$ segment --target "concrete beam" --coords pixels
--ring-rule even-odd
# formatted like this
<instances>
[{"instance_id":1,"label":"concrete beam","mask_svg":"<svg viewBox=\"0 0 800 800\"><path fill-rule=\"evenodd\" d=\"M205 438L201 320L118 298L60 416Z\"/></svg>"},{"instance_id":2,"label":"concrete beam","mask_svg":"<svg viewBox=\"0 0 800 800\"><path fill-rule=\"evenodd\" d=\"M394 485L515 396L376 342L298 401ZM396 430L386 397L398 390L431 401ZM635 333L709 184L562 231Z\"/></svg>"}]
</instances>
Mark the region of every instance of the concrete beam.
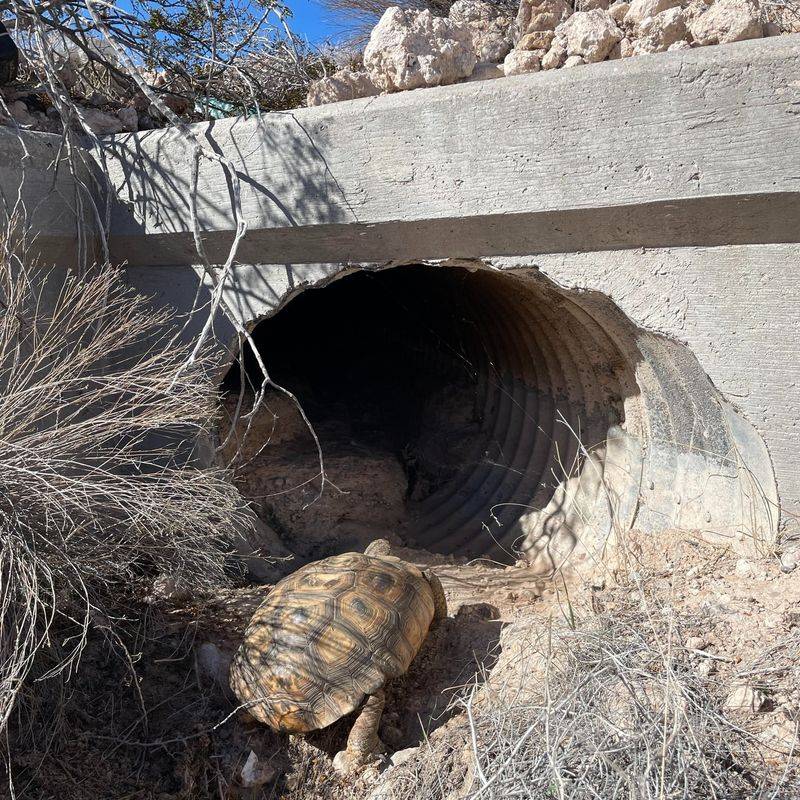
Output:
<instances>
[{"instance_id":1,"label":"concrete beam","mask_svg":"<svg viewBox=\"0 0 800 800\"><path fill-rule=\"evenodd\" d=\"M246 120L226 120L194 127L210 148L232 159L240 171L243 213L249 230L239 252L242 262L278 263L353 262L527 254L626 248L787 242L795 240L800 169L800 37L787 36L515 77L365 99ZM176 130L115 137L102 154L123 204L114 216L114 256L133 265L184 263L195 260L190 234L191 150ZM211 259L223 261L232 237L231 190L220 166L204 162L200 167L198 217Z\"/></svg>"},{"instance_id":2,"label":"concrete beam","mask_svg":"<svg viewBox=\"0 0 800 800\"><path fill-rule=\"evenodd\" d=\"M101 255L95 239L98 229L98 219L104 215L104 207L95 169L96 165L88 151L75 149L71 160L60 136L15 130L0 126L0 213L5 219L4 225L13 220L17 237L24 238L28 262L67 267L79 266L81 259L90 262Z\"/></svg>"}]
</instances>

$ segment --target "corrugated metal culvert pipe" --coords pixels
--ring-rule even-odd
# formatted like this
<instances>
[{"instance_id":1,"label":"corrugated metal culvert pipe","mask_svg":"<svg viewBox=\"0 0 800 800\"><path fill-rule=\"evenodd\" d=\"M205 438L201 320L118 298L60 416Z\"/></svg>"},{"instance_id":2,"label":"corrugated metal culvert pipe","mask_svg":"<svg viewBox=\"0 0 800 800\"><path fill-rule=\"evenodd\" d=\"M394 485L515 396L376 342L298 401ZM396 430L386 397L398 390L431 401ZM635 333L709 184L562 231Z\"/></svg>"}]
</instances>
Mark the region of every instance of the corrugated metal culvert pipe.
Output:
<instances>
[{"instance_id":1,"label":"corrugated metal culvert pipe","mask_svg":"<svg viewBox=\"0 0 800 800\"><path fill-rule=\"evenodd\" d=\"M391 451L402 461L407 519L399 535L407 543L438 552L512 560L520 553L546 573L571 555L573 559L600 557L614 535L633 526L651 531L675 526L747 546L773 539L777 523L777 493L767 450L755 429L717 392L687 347L632 325L608 296L560 288L533 269L505 273L484 267L410 265L377 271L350 272L322 286L297 293L274 314L254 326L254 336L275 378L297 394L314 422L323 426L333 421L361 446ZM225 385L235 389L239 370L232 369Z\"/></svg>"}]
</instances>

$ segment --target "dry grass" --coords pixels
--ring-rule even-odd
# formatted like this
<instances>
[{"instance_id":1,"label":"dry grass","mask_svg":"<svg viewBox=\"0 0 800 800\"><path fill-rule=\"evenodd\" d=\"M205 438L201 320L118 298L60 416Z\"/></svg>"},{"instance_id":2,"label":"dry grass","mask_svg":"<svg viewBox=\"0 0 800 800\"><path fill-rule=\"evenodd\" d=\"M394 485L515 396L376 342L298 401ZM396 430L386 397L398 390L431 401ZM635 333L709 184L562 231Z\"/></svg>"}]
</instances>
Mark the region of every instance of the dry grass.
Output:
<instances>
[{"instance_id":1,"label":"dry grass","mask_svg":"<svg viewBox=\"0 0 800 800\"><path fill-rule=\"evenodd\" d=\"M116 641L116 615L129 601L143 598L157 575L171 576L199 589L223 580L224 542L240 522L241 501L222 472L188 465L179 443L189 441L213 422L217 402L204 357L189 369L181 368L187 353L166 335L165 316L151 311L144 300L124 289L112 269L99 269L87 277L53 272L31 274L7 252L0 259L0 733L5 729L16 700L35 662L38 682L75 669L91 628Z\"/></svg>"},{"instance_id":2,"label":"dry grass","mask_svg":"<svg viewBox=\"0 0 800 800\"><path fill-rule=\"evenodd\" d=\"M769 765L770 750L726 714L719 682L700 673L684 632L699 622L680 615L635 580L623 587L613 611L587 615L585 622L576 622L567 603L566 620L557 625L531 617L515 624L513 656L491 675L483 676L455 701L461 710L460 721L446 736L435 736L420 749L421 757L400 768L388 781L380 800L410 800L424 797L445 800L506 800L510 798L541 798L615 800L668 800L795 798L800 790L796 759L789 755L784 771Z\"/></svg>"}]
</instances>

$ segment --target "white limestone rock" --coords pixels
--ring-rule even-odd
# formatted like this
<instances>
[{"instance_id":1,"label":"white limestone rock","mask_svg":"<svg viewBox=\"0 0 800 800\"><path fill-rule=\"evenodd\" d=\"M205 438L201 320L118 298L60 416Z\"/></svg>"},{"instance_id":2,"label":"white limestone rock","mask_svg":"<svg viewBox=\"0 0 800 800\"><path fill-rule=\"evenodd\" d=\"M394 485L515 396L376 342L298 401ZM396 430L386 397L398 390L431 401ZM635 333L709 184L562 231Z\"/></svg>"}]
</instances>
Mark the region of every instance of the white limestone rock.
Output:
<instances>
[{"instance_id":1,"label":"white limestone rock","mask_svg":"<svg viewBox=\"0 0 800 800\"><path fill-rule=\"evenodd\" d=\"M613 5L609 7L608 11L614 21L620 26L623 24L623 21L630 7L630 3L618 0Z\"/></svg>"},{"instance_id":2,"label":"white limestone rock","mask_svg":"<svg viewBox=\"0 0 800 800\"><path fill-rule=\"evenodd\" d=\"M647 17L654 17L658 14L671 8L681 6L681 0L632 0L628 9L624 17L624 22L627 26L634 27Z\"/></svg>"},{"instance_id":3,"label":"white limestone rock","mask_svg":"<svg viewBox=\"0 0 800 800\"><path fill-rule=\"evenodd\" d=\"M398 91L453 83L470 75L477 61L470 31L465 24L434 16L428 10L416 11L392 7L385 12L372 32L364 53L364 64L373 82L383 90Z\"/></svg>"},{"instance_id":4,"label":"white limestone rock","mask_svg":"<svg viewBox=\"0 0 800 800\"><path fill-rule=\"evenodd\" d=\"M123 123L118 116L106 113L94 108L88 107L80 108L83 124L93 133L98 136L115 134L123 132L124 128Z\"/></svg>"},{"instance_id":5,"label":"white limestone rock","mask_svg":"<svg viewBox=\"0 0 800 800\"><path fill-rule=\"evenodd\" d=\"M533 51L521 50L514 49L510 52L503 63L504 72L507 77L513 75L535 72L541 70L541 60L539 54Z\"/></svg>"},{"instance_id":6,"label":"white limestone rock","mask_svg":"<svg viewBox=\"0 0 800 800\"><path fill-rule=\"evenodd\" d=\"M307 106L314 106L376 95L380 93L380 89L366 72L353 71L347 67L310 84L307 96Z\"/></svg>"},{"instance_id":7,"label":"white limestone rock","mask_svg":"<svg viewBox=\"0 0 800 800\"><path fill-rule=\"evenodd\" d=\"M139 123L138 114L135 108L131 107L123 107L117 111L117 115L123 127L123 131L128 132L137 132L139 128Z\"/></svg>"},{"instance_id":8,"label":"white limestone rock","mask_svg":"<svg viewBox=\"0 0 800 800\"><path fill-rule=\"evenodd\" d=\"M686 20L682 9L675 7L662 12L652 17L647 17L636 26L636 35L635 50L637 54L662 52L667 50L671 45L685 38L687 31Z\"/></svg>"},{"instance_id":9,"label":"white limestone rock","mask_svg":"<svg viewBox=\"0 0 800 800\"><path fill-rule=\"evenodd\" d=\"M687 40L682 40L674 43L667 48L668 51L671 52L692 49L690 44Z\"/></svg>"},{"instance_id":10,"label":"white limestone rock","mask_svg":"<svg viewBox=\"0 0 800 800\"><path fill-rule=\"evenodd\" d=\"M710 8L689 23L689 29L696 44L703 45L721 44L756 38L760 38L764 34L759 6L750 0L718 0Z\"/></svg>"},{"instance_id":11,"label":"white limestone rock","mask_svg":"<svg viewBox=\"0 0 800 800\"><path fill-rule=\"evenodd\" d=\"M505 76L503 64L482 62L477 64L470 76L465 79L465 82L476 82L500 78Z\"/></svg>"},{"instance_id":12,"label":"white limestone rock","mask_svg":"<svg viewBox=\"0 0 800 800\"><path fill-rule=\"evenodd\" d=\"M259 759L255 752L251 750L247 759L241 769L240 775L242 786L248 789L257 789L274 780L276 776L276 770L267 763L262 763Z\"/></svg>"},{"instance_id":13,"label":"white limestone rock","mask_svg":"<svg viewBox=\"0 0 800 800\"><path fill-rule=\"evenodd\" d=\"M519 40L515 49L532 51L541 50L547 51L550 47L555 37L555 31L539 31L528 33Z\"/></svg>"},{"instance_id":14,"label":"white limestone rock","mask_svg":"<svg viewBox=\"0 0 800 800\"><path fill-rule=\"evenodd\" d=\"M570 68L578 66L583 65L587 62L581 56L577 55L571 55L565 60L564 64L564 68Z\"/></svg>"},{"instance_id":15,"label":"white limestone rock","mask_svg":"<svg viewBox=\"0 0 800 800\"><path fill-rule=\"evenodd\" d=\"M572 10L565 0L521 0L514 26L514 39L515 43L527 34L539 31L555 30L559 23L568 17Z\"/></svg>"},{"instance_id":16,"label":"white limestone rock","mask_svg":"<svg viewBox=\"0 0 800 800\"><path fill-rule=\"evenodd\" d=\"M457 24L466 25L470 30L477 60L481 62L498 63L502 61L512 48L512 38L511 31L513 20L510 14L501 8L479 0L457 0L450 9L448 18Z\"/></svg>"},{"instance_id":17,"label":"white limestone rock","mask_svg":"<svg viewBox=\"0 0 800 800\"><path fill-rule=\"evenodd\" d=\"M560 37L556 37L547 53L543 57L541 63L542 69L546 70L559 68L563 65L567 57L567 49L565 40Z\"/></svg>"},{"instance_id":18,"label":"white limestone rock","mask_svg":"<svg viewBox=\"0 0 800 800\"><path fill-rule=\"evenodd\" d=\"M634 44L628 37L624 37L619 43L620 53L620 58L627 58L636 55Z\"/></svg>"},{"instance_id":19,"label":"white limestone rock","mask_svg":"<svg viewBox=\"0 0 800 800\"><path fill-rule=\"evenodd\" d=\"M759 712L763 706L766 698L761 691L747 684L742 684L735 687L728 696L725 702L725 707L730 710L735 711L744 711L754 713Z\"/></svg>"},{"instance_id":20,"label":"white limestone rock","mask_svg":"<svg viewBox=\"0 0 800 800\"><path fill-rule=\"evenodd\" d=\"M20 100L16 100L7 107L13 119L21 126L34 126L36 121L29 111L27 104Z\"/></svg>"},{"instance_id":21,"label":"white limestone rock","mask_svg":"<svg viewBox=\"0 0 800 800\"><path fill-rule=\"evenodd\" d=\"M596 9L588 12L577 12L570 17L556 29L556 33L566 39L568 56L580 56L586 63L602 62L609 54L616 43L623 39L623 34L607 11Z\"/></svg>"},{"instance_id":22,"label":"white limestone rock","mask_svg":"<svg viewBox=\"0 0 800 800\"><path fill-rule=\"evenodd\" d=\"M575 0L574 5L574 11L588 11L598 9L606 10L610 7L612 0Z\"/></svg>"}]
</instances>

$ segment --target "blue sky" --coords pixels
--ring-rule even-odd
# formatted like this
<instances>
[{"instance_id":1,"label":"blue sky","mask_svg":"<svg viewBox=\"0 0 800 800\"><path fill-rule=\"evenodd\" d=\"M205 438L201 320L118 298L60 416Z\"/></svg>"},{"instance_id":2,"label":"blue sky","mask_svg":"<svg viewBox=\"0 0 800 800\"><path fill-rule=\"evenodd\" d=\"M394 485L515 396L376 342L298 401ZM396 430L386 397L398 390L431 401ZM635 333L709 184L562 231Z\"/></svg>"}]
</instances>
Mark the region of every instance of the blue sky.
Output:
<instances>
[{"instance_id":1,"label":"blue sky","mask_svg":"<svg viewBox=\"0 0 800 800\"><path fill-rule=\"evenodd\" d=\"M293 13L292 28L297 34L307 37L311 43L317 43L327 38L333 38L333 26L326 19L327 13L321 5L313 0L285 0Z\"/></svg>"}]
</instances>

